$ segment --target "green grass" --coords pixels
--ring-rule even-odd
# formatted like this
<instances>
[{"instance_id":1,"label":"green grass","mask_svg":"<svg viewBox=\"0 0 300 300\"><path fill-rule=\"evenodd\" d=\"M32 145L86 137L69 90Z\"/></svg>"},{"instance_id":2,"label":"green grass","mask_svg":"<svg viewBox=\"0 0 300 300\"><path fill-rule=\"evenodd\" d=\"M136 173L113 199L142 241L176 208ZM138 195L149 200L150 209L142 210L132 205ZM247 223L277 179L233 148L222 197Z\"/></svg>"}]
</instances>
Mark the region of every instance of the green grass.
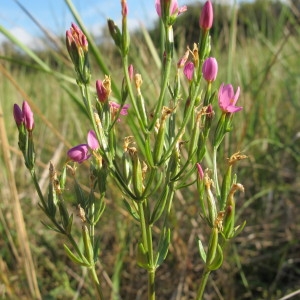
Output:
<instances>
[{"instance_id":1,"label":"green grass","mask_svg":"<svg viewBox=\"0 0 300 300\"><path fill-rule=\"evenodd\" d=\"M241 41L236 47L228 43L226 48L213 45L213 54L218 58L219 70L217 86L223 81L242 86L240 103L245 109L234 118L234 131L226 141L226 147L221 156L225 160L230 154L239 150L248 155L249 159L237 165L238 181L245 186L245 194L240 197L237 204L240 223L247 219L247 225L243 233L230 243L225 252L225 263L210 279L206 293L216 299L277 299L298 290L300 285L299 243L300 229L300 168L300 104L299 100L300 82L299 39L292 35L287 37L276 27L277 42L271 41L258 32L255 38L236 37ZM72 66L63 60L65 53L59 55L58 66L46 72L37 64L25 56L28 66L6 55L1 59L0 98L6 134L17 187L40 291L43 299L93 299L93 289L84 270L74 265L65 255L63 249L64 240L58 235L48 231L39 221L47 221L37 204L38 199L17 147L17 134L12 115L12 105L25 99L32 102L36 123L34 132L38 158L39 176L47 169L49 160L55 159L59 167L65 162L67 149L84 141L89 126L81 109L67 91L72 90L74 98L79 96L76 86L68 81L73 75ZM136 244L139 237L138 228L123 206L120 195L110 182L107 197L107 209L97 228L101 234L101 247L99 273L107 290L106 299L110 299L111 286L124 299L139 299L137 294L145 295L146 275L136 264ZM196 236L204 236L207 229L196 210L195 198L197 194L195 190L186 189L177 194L172 224L174 229L169 256L157 273L157 287L161 299L171 299L172 295L177 295L177 299L194 299L201 272L203 266L196 247ZM9 186L9 173L1 148L0 157L1 170L0 175L0 234L0 299L31 299L22 262L16 258L14 250L20 255L20 247L17 237L20 231L13 219L12 195ZM139 54L132 57L133 63L144 76L146 99L152 99L157 94L158 84L154 79L160 74L151 57L152 45L144 41L145 35L131 39L139 48ZM120 68L110 65L110 74L120 86ZM103 76L97 67L97 59L93 59L93 81ZM72 179L66 184L70 194L68 201L76 215L72 195ZM115 58L111 50L107 62ZM149 56L150 62L146 64L143 58ZM178 57L186 50L178 49Z\"/></svg>"}]
</instances>

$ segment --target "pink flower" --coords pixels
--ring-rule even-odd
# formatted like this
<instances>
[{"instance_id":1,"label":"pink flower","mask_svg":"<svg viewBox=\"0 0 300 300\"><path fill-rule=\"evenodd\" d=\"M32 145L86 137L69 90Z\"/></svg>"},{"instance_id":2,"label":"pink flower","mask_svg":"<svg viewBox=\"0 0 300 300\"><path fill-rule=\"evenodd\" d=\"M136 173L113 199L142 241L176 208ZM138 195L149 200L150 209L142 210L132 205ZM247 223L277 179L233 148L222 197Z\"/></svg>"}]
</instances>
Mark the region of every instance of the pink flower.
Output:
<instances>
[{"instance_id":1,"label":"pink flower","mask_svg":"<svg viewBox=\"0 0 300 300\"><path fill-rule=\"evenodd\" d=\"M204 77L206 81L211 82L215 81L218 71L218 64L216 59L212 57L208 57L204 62L202 68L202 72Z\"/></svg>"},{"instance_id":2,"label":"pink flower","mask_svg":"<svg viewBox=\"0 0 300 300\"><path fill-rule=\"evenodd\" d=\"M114 118L118 112L121 106L121 105L115 102L111 101L109 103L111 111L112 117ZM129 104L124 104L120 112L120 115L127 115L128 113ZM116 121L120 122L120 118Z\"/></svg>"},{"instance_id":3,"label":"pink flower","mask_svg":"<svg viewBox=\"0 0 300 300\"><path fill-rule=\"evenodd\" d=\"M202 9L199 21L200 28L207 31L208 30L212 27L213 21L213 9L211 1L206 1Z\"/></svg>"},{"instance_id":4,"label":"pink flower","mask_svg":"<svg viewBox=\"0 0 300 300\"><path fill-rule=\"evenodd\" d=\"M24 122L24 116L22 111L20 107L16 104L14 104L13 109L13 113L15 121L18 127L19 126Z\"/></svg>"},{"instance_id":5,"label":"pink flower","mask_svg":"<svg viewBox=\"0 0 300 300\"><path fill-rule=\"evenodd\" d=\"M185 66L183 71L187 79L190 81L193 79L194 69L194 64L192 62L188 62Z\"/></svg>"},{"instance_id":6,"label":"pink flower","mask_svg":"<svg viewBox=\"0 0 300 300\"><path fill-rule=\"evenodd\" d=\"M34 127L34 120L33 113L27 101L23 101L22 108L22 110L24 118L24 122L25 126L28 131L32 131Z\"/></svg>"},{"instance_id":7,"label":"pink flower","mask_svg":"<svg viewBox=\"0 0 300 300\"><path fill-rule=\"evenodd\" d=\"M179 8L177 0L171 0L171 2L169 8L169 15L174 15L176 14L177 16L186 11L187 10L187 6L183 6ZM170 0L156 0L155 2L155 6L157 13L160 17L162 17L161 6L161 2L164 1L167 3L168 2L170 2Z\"/></svg>"},{"instance_id":8,"label":"pink flower","mask_svg":"<svg viewBox=\"0 0 300 300\"><path fill-rule=\"evenodd\" d=\"M88 132L87 139L87 143L90 149L95 150L96 150L100 147L95 133L93 130L91 130Z\"/></svg>"},{"instance_id":9,"label":"pink flower","mask_svg":"<svg viewBox=\"0 0 300 300\"><path fill-rule=\"evenodd\" d=\"M67 153L68 157L73 161L76 162L81 163L86 160L90 157L89 150L89 146L86 144L81 144L69 149L69 151Z\"/></svg>"},{"instance_id":10,"label":"pink flower","mask_svg":"<svg viewBox=\"0 0 300 300\"><path fill-rule=\"evenodd\" d=\"M224 82L220 87L218 94L218 99L219 105L221 109L224 113L234 113L239 111L242 110L242 107L235 106L236 103L239 97L240 91L240 87L238 87L236 92L234 95L234 91L232 85L228 84L229 85L224 85Z\"/></svg>"},{"instance_id":11,"label":"pink flower","mask_svg":"<svg viewBox=\"0 0 300 300\"><path fill-rule=\"evenodd\" d=\"M120 108L121 105L115 102L111 101L109 104L111 109L113 112L117 112ZM120 112L120 115L127 115L128 113L129 104L125 104L122 108Z\"/></svg>"}]
</instances>

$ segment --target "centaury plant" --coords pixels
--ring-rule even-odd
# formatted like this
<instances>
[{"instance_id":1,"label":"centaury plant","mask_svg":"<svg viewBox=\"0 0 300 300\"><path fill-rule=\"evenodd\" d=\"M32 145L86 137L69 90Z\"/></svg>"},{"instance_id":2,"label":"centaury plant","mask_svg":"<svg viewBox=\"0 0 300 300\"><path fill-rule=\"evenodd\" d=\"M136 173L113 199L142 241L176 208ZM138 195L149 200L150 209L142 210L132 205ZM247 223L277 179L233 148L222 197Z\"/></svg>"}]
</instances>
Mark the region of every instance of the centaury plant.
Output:
<instances>
[{"instance_id":1,"label":"centaury plant","mask_svg":"<svg viewBox=\"0 0 300 300\"><path fill-rule=\"evenodd\" d=\"M123 196L125 208L139 225L140 231L140 239L137 246L137 264L148 272L148 299L154 299L159 292L155 289L156 272L167 256L172 234L169 220L173 205L173 199L177 190L195 185L197 189L199 213L210 228L207 247L198 240L199 253L204 262L203 274L199 281L199 287L196 299L202 299L207 280L211 272L221 267L223 260L223 250L226 242L236 236L243 228L245 223L240 226L235 225L235 203L234 196L237 190L243 191L243 187L232 174L234 164L247 156L237 152L230 157L223 177L218 174L218 151L226 134L231 131L234 114L243 108L236 106L240 91L238 86L236 93L230 84L222 84L217 94L213 85L218 73L218 64L216 58L210 56L211 47L210 30L213 24L213 8L210 0L205 3L199 19L200 37L191 50L189 46L179 62L174 62L174 50L173 27L179 15L187 10L187 6L179 7L176 0L155 0L155 7L164 29L162 37L164 41L160 88L158 95L152 95L149 102L143 95L143 76L135 71L129 60L130 40L127 25L128 6L125 0L121 2L122 12L122 28L118 27L112 20L108 20L109 30L122 59L123 79L119 93L113 100L112 79L108 73L103 80L95 80L95 93L90 93L91 73L89 61L89 43L86 36L78 26L73 24L66 34L66 46L75 69L77 83L90 124L86 141L70 149L67 153L66 163L59 173L50 162L49 174L50 178L48 194L44 196L39 186L35 170L34 125L33 113L25 100L21 109L16 103L13 110L15 121L19 131L19 146L40 198L40 207L47 216L51 224L46 225L49 229L64 235L69 241L69 245L64 245L66 254L74 263L88 268L99 299L103 299L103 286L97 274L96 262L99 258L99 237L102 233L96 231L96 225L105 211L105 200L108 180L112 180ZM74 195L78 211L76 217L71 213L64 200L66 176L69 169L74 179ZM83 164L90 164L90 190L87 195L83 190L77 175ZM82 225L81 238L73 232L74 218L79 218ZM212 169L202 169L204 159L207 154L213 157ZM183 100L181 85L183 80L188 82L188 96ZM127 131L133 131L126 134L119 127L128 122ZM219 110L219 119L214 127L215 109ZM160 231L153 232L153 226L159 224ZM214 102L218 98L218 105Z\"/></svg>"}]
</instances>

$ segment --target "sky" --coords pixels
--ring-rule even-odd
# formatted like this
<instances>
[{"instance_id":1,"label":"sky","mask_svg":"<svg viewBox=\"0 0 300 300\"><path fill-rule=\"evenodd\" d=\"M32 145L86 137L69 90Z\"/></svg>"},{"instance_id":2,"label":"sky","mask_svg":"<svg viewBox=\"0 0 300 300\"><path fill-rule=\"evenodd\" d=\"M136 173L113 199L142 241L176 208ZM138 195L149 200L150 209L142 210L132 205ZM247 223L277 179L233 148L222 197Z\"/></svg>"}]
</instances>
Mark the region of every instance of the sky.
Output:
<instances>
[{"instance_id":1,"label":"sky","mask_svg":"<svg viewBox=\"0 0 300 300\"><path fill-rule=\"evenodd\" d=\"M41 31L24 12L17 4L15 0L0 0L0 25L14 35L18 37L19 40L32 48L37 48L42 47L42 43L38 38L44 35ZM64 35L66 31L74 20L70 13L64 0L18 0L20 4L24 6L46 29L51 31L55 35ZM107 18L111 18L118 24L121 19L121 13L120 0L73 0L73 3L90 32L96 35L101 35L101 27L105 26ZM152 25L157 16L154 5L155 0L127 0L129 10L128 21L129 28L136 28L142 24L147 27ZM204 2L199 0L178 0L179 6L186 5L197 2ZM0 31L0 44L6 39Z\"/></svg>"}]
</instances>

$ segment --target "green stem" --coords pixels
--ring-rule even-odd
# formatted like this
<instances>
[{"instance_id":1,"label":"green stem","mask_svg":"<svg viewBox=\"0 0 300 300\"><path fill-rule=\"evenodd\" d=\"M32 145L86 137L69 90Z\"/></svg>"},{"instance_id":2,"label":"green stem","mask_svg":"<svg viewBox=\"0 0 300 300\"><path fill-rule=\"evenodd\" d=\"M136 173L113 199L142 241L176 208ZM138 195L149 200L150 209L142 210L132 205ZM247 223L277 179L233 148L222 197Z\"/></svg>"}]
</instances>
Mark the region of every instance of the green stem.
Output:
<instances>
[{"instance_id":1,"label":"green stem","mask_svg":"<svg viewBox=\"0 0 300 300\"><path fill-rule=\"evenodd\" d=\"M219 148L215 147L213 149L213 177L216 191L216 195L218 200L220 199L220 191L218 182L217 161L217 149Z\"/></svg>"},{"instance_id":2,"label":"green stem","mask_svg":"<svg viewBox=\"0 0 300 300\"><path fill-rule=\"evenodd\" d=\"M167 39L166 46L166 59L165 66L163 70L163 77L160 94L157 105L156 106L155 111L153 115L153 119L149 127L149 131L152 131L156 123L159 113L161 112L164 101L165 95L166 90L167 90L169 78L170 76L171 66L173 55L173 30L172 26L169 26L165 25L166 39ZM169 36L170 38L172 35L172 40L169 40Z\"/></svg>"},{"instance_id":3,"label":"green stem","mask_svg":"<svg viewBox=\"0 0 300 300\"><path fill-rule=\"evenodd\" d=\"M152 231L149 218L149 209L147 201L147 199L145 199L145 200L138 203L140 218L140 222L142 234L142 238L144 249L146 250L148 259L148 265L147 269L148 275L148 300L155 300L155 270L156 268L154 264L153 244L152 237Z\"/></svg>"},{"instance_id":4,"label":"green stem","mask_svg":"<svg viewBox=\"0 0 300 300\"><path fill-rule=\"evenodd\" d=\"M91 206L91 216L90 233L91 241L94 248L95 232L95 204L93 199L93 202Z\"/></svg>"},{"instance_id":5,"label":"green stem","mask_svg":"<svg viewBox=\"0 0 300 300\"><path fill-rule=\"evenodd\" d=\"M34 168L30 170L30 173L35 187L37 192L40 199L43 204L44 209L45 208L47 207L46 204L45 200L42 193L36 177L35 169Z\"/></svg>"},{"instance_id":6,"label":"green stem","mask_svg":"<svg viewBox=\"0 0 300 300\"><path fill-rule=\"evenodd\" d=\"M169 147L165 152L159 163L159 165L165 161L171 154L179 138L182 134L185 129L187 124L190 119L191 114L194 108L195 101L196 99L196 95L198 94L199 86L198 84L195 88L195 92L191 100L190 106L189 106L183 121L179 128L175 137L173 141Z\"/></svg>"},{"instance_id":7,"label":"green stem","mask_svg":"<svg viewBox=\"0 0 300 300\"><path fill-rule=\"evenodd\" d=\"M148 270L148 299L151 300L155 300L155 268L152 268L154 269Z\"/></svg>"},{"instance_id":8,"label":"green stem","mask_svg":"<svg viewBox=\"0 0 300 300\"><path fill-rule=\"evenodd\" d=\"M104 299L102 291L102 288L97 275L96 272L94 265L93 267L89 269L89 272L92 280L94 284L95 288L97 292L97 299L102 300Z\"/></svg>"},{"instance_id":9,"label":"green stem","mask_svg":"<svg viewBox=\"0 0 300 300\"><path fill-rule=\"evenodd\" d=\"M146 135L147 131L143 122L137 106L136 99L134 96L128 72L128 57L127 55L123 57L122 56L123 70L123 71L127 85L130 99L134 109L136 115L140 126L142 130Z\"/></svg>"},{"instance_id":10,"label":"green stem","mask_svg":"<svg viewBox=\"0 0 300 300\"><path fill-rule=\"evenodd\" d=\"M95 269L95 265L92 265L92 267L88 268L91 279L93 281L95 288L97 292L97 299L102 300L104 299L102 292L102 288L100 283ZM76 242L72 236L71 234L66 234L67 237L77 253L81 259L86 260L86 259L79 248Z\"/></svg>"},{"instance_id":11,"label":"green stem","mask_svg":"<svg viewBox=\"0 0 300 300\"><path fill-rule=\"evenodd\" d=\"M171 68L171 64L172 60L169 56L166 60L166 64L164 74L163 81L159 98L158 103L156 106L155 111L153 115L153 119L152 122L149 127L149 131L152 131L154 127L158 117L158 114L161 112L164 100L165 94L167 88L170 72Z\"/></svg>"},{"instance_id":12,"label":"green stem","mask_svg":"<svg viewBox=\"0 0 300 300\"><path fill-rule=\"evenodd\" d=\"M210 271L205 268L203 272L201 280L199 289L198 290L196 300L202 300L205 288L211 271Z\"/></svg>"}]
</instances>

